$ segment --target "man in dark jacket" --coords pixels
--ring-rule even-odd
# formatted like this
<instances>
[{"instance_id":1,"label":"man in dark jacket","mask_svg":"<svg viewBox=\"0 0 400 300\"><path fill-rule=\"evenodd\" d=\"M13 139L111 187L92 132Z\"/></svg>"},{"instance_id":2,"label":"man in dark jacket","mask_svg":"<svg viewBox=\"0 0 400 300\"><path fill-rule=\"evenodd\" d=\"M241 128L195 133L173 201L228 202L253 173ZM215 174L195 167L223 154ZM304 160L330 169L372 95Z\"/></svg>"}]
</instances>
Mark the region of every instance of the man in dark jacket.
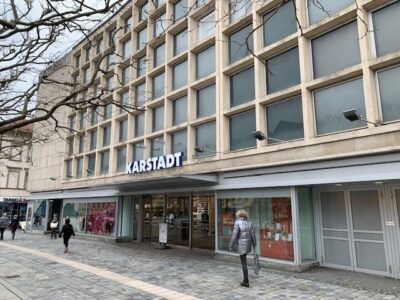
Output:
<instances>
[{"instance_id":1,"label":"man in dark jacket","mask_svg":"<svg viewBox=\"0 0 400 300\"><path fill-rule=\"evenodd\" d=\"M5 229L9 226L9 219L7 215L7 213L4 213L2 217L0 217L0 240L3 240L3 237Z\"/></svg>"},{"instance_id":2,"label":"man in dark jacket","mask_svg":"<svg viewBox=\"0 0 400 300\"><path fill-rule=\"evenodd\" d=\"M68 243L71 236L71 235L75 236L74 230L72 225L70 224L70 220L68 217L65 221L65 222L59 235L60 239L63 235L63 241L65 248L64 253L67 253L68 251Z\"/></svg>"}]
</instances>

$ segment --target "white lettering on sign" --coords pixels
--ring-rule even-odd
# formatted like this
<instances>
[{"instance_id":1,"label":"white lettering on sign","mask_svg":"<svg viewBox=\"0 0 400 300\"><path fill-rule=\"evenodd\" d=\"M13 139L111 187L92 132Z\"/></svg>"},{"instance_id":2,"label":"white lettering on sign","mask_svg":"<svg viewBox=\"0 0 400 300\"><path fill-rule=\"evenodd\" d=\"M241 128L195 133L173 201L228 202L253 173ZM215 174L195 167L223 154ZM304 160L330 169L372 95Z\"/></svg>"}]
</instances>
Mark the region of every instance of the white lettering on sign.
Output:
<instances>
[{"instance_id":1,"label":"white lettering on sign","mask_svg":"<svg viewBox=\"0 0 400 300\"><path fill-rule=\"evenodd\" d=\"M126 170L127 174L132 174L150 171L182 166L183 152L177 152L177 153L161 156L150 158L146 160L141 160L127 163Z\"/></svg>"},{"instance_id":2,"label":"white lettering on sign","mask_svg":"<svg viewBox=\"0 0 400 300\"><path fill-rule=\"evenodd\" d=\"M395 226L394 221L386 221L386 226L394 226L394 224Z\"/></svg>"}]
</instances>

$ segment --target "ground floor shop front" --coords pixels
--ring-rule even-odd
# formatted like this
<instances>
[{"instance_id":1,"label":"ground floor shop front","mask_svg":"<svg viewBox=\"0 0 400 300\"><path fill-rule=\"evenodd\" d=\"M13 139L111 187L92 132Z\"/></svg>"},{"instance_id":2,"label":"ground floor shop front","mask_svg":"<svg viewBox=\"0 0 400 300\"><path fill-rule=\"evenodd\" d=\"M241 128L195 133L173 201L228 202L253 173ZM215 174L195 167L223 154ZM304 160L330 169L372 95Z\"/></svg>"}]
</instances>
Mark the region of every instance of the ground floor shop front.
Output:
<instances>
[{"instance_id":1,"label":"ground floor shop front","mask_svg":"<svg viewBox=\"0 0 400 300\"><path fill-rule=\"evenodd\" d=\"M228 248L237 210L244 209L248 211L255 230L257 241L256 251L264 262L298 270L317 264L324 266L400 278L400 174L397 173L400 167L388 162L384 170L382 159L379 163L379 169L367 159L362 166L363 161L354 161L354 167L343 161L332 167L314 165L300 173L286 170L244 170L220 175L217 181L201 186L187 184L174 187L169 181L167 189L150 182L136 190L134 184L130 185L107 187L95 191L89 188L77 190L70 194L65 192L51 195L39 194L33 196L28 205L32 220L29 229L45 231L54 213L58 213L62 220L68 217L78 234L102 237L118 241L159 242L160 224L166 224L168 246L210 250L222 255L232 255Z\"/></svg>"}]
</instances>

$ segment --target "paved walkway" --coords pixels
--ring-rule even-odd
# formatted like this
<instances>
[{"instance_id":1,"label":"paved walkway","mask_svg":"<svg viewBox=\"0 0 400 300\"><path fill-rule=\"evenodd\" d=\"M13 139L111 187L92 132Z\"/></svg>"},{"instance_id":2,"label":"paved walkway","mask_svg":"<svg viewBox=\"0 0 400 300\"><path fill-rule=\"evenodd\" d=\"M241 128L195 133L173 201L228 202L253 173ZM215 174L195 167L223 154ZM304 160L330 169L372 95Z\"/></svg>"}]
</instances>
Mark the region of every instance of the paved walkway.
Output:
<instances>
[{"instance_id":1,"label":"paved walkway","mask_svg":"<svg viewBox=\"0 0 400 300\"><path fill-rule=\"evenodd\" d=\"M377 284L356 284L354 278L364 278L350 272L344 273L343 282L333 284L325 281L331 275L320 275L316 272L297 274L273 271L262 269L259 276L250 275L250 289L240 287L241 273L240 265L214 260L209 253L200 253L183 249L155 250L150 245L129 243L117 244L72 238L70 245L70 252L64 255L62 239L50 240L48 236L17 233L16 240L9 240L9 233L6 234L6 240L0 242L0 300L7 299L189 299L361 299L400 299L400 281L367 275L367 279ZM354 279L347 282L346 275ZM383 293L379 282L385 286Z\"/></svg>"}]
</instances>

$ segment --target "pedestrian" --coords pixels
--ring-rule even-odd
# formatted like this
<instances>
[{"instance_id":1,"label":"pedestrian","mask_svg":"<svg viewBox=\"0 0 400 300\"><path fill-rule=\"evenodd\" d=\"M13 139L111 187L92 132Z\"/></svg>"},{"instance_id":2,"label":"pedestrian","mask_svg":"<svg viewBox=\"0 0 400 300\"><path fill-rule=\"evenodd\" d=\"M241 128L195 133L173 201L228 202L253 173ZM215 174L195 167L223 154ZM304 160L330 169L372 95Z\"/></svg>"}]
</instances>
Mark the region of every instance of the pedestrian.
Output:
<instances>
[{"instance_id":1,"label":"pedestrian","mask_svg":"<svg viewBox=\"0 0 400 300\"><path fill-rule=\"evenodd\" d=\"M12 238L13 240L15 237L16 230L19 228L19 223L18 216L16 215L14 215L9 226L11 232Z\"/></svg>"},{"instance_id":2,"label":"pedestrian","mask_svg":"<svg viewBox=\"0 0 400 300\"><path fill-rule=\"evenodd\" d=\"M65 222L59 235L60 239L63 235L63 241L65 248L64 253L67 253L68 251L68 243L71 236L71 235L75 236L74 230L72 225L70 224L70 220L68 217L65 221Z\"/></svg>"},{"instance_id":3,"label":"pedestrian","mask_svg":"<svg viewBox=\"0 0 400 300\"><path fill-rule=\"evenodd\" d=\"M57 232L56 232L58 228L58 219L57 214L54 214L53 217L53 219L50 224L51 234L51 240L53 237L53 235L55 240L57 237Z\"/></svg>"},{"instance_id":4,"label":"pedestrian","mask_svg":"<svg viewBox=\"0 0 400 300\"><path fill-rule=\"evenodd\" d=\"M252 244L255 249L256 243L256 239L254 229L252 223L248 219L248 213L243 209L241 209L236 212L236 218L232 235L229 245L229 251L235 251L239 254L241 262L243 274L243 281L239 284L244 287L249 287L249 283L247 263L246 257L248 253L250 253L252 249Z\"/></svg>"},{"instance_id":5,"label":"pedestrian","mask_svg":"<svg viewBox=\"0 0 400 300\"><path fill-rule=\"evenodd\" d=\"M4 216L0 217L0 240L3 240L4 238L4 232L7 227L8 227L9 223L9 219L7 215L7 213L3 213L3 215Z\"/></svg>"}]
</instances>

